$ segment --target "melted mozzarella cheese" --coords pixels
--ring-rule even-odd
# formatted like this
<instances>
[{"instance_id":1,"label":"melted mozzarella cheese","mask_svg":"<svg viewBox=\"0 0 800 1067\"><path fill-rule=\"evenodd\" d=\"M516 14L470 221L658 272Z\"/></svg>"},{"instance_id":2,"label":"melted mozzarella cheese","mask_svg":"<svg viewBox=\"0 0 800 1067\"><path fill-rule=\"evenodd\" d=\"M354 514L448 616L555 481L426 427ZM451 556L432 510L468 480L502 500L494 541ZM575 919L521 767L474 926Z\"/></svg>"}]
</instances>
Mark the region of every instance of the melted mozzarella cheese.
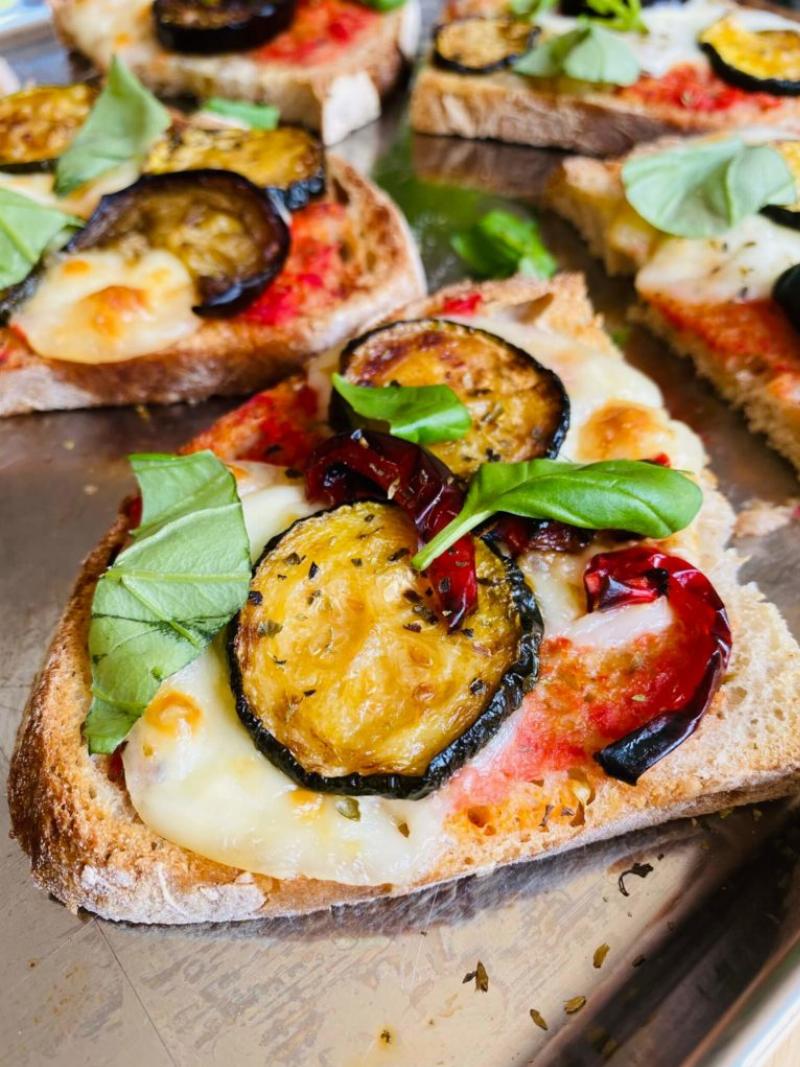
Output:
<instances>
[{"instance_id":1,"label":"melted mozzarella cheese","mask_svg":"<svg viewBox=\"0 0 800 1067\"><path fill-rule=\"evenodd\" d=\"M9 189L29 197L38 203L87 219L96 207L101 197L127 187L138 179L139 169L135 162L129 161L107 172L96 179L81 186L65 197L57 196L54 190L54 175L49 173L17 174L0 172L0 188Z\"/></svg>"},{"instance_id":2,"label":"melted mozzarella cheese","mask_svg":"<svg viewBox=\"0 0 800 1067\"><path fill-rule=\"evenodd\" d=\"M123 757L126 783L133 804L145 824L168 840L226 865L281 878L312 877L356 885L409 882L429 868L442 846L443 801L435 796L422 801L396 801L378 797L357 798L358 819L341 814L342 798L313 793L300 788L258 752L236 713L220 638L194 662L167 680L129 735ZM314 510L296 483L288 483L280 470L263 464L239 463L234 465L253 557L258 558L267 539Z\"/></svg>"},{"instance_id":3,"label":"melted mozzarella cheese","mask_svg":"<svg viewBox=\"0 0 800 1067\"><path fill-rule=\"evenodd\" d=\"M89 251L60 258L46 271L34 293L12 318L12 324L21 331L34 351L42 357L80 363L105 363L122 361L162 350L190 336L200 326L200 319L191 311L195 300L194 284L184 265L172 254L162 250L150 250L131 262L116 251Z\"/></svg>"},{"instance_id":4,"label":"melted mozzarella cheese","mask_svg":"<svg viewBox=\"0 0 800 1067\"><path fill-rule=\"evenodd\" d=\"M684 304L718 304L733 301L768 299L775 281L784 270L800 261L800 232L778 225L761 215L751 215L721 237L705 239L667 238L659 245L652 258L638 274L635 285L641 294L665 294Z\"/></svg>"},{"instance_id":5,"label":"melted mozzarella cheese","mask_svg":"<svg viewBox=\"0 0 800 1067\"><path fill-rule=\"evenodd\" d=\"M629 644L645 634L658 633L668 630L674 620L673 609L663 596L650 603L629 605L583 615L561 630L557 635L569 639L574 646L601 649L618 648Z\"/></svg>"}]
</instances>

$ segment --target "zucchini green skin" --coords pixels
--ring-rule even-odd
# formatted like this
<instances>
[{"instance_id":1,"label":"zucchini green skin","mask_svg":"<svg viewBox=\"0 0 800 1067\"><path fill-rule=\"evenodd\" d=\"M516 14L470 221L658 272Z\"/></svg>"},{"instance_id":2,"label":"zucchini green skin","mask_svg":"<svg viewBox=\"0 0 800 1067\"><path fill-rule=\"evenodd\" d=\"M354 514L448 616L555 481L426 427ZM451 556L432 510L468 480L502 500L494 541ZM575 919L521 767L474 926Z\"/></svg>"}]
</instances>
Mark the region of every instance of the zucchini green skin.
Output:
<instances>
[{"instance_id":1,"label":"zucchini green skin","mask_svg":"<svg viewBox=\"0 0 800 1067\"><path fill-rule=\"evenodd\" d=\"M343 350L340 359L340 373L356 384L371 384L368 376L353 372L352 367L357 351L381 335L406 326L447 330L453 327L469 337L485 338L504 347L519 366L529 371L532 385L538 381L546 385L551 402L557 406L557 416L553 421L548 433L540 435L540 426L531 427L528 447L513 455L504 454L488 434L489 439L495 450L494 457L482 453L478 459L482 462L492 458L510 462L536 458L556 458L569 429L570 421L570 402L562 381L555 372L541 364L528 352L500 337L480 328L442 318L399 321L376 327L350 341ZM464 463L462 457L469 450L472 430L462 440L453 444L432 445L427 448L450 468L459 480L468 480L478 467L478 462ZM351 410L341 396L333 390L329 407L329 422L333 428L344 431L352 428ZM459 382L455 378L435 377L428 384L447 383L465 404L470 407L469 393L459 387ZM398 380L403 384L401 375Z\"/></svg>"},{"instance_id":2,"label":"zucchini green skin","mask_svg":"<svg viewBox=\"0 0 800 1067\"><path fill-rule=\"evenodd\" d=\"M514 561L502 553L497 545L485 539L487 546L502 562L510 585L512 600L518 615L520 629L515 662L507 669L482 712L466 730L433 758L422 775L391 773L362 775L358 773L329 777L305 769L288 749L268 731L245 697L242 676L236 652L236 639L241 612L234 619L230 627L227 648L230 676L238 716L262 754L299 786L315 792L357 796L379 795L397 799L419 800L438 789L492 738L509 715L518 708L538 677L540 661L539 652L543 635L543 621L534 594ZM276 549L287 534L306 519L301 518L268 542L253 569L254 575L264 558Z\"/></svg>"},{"instance_id":3,"label":"zucchini green skin","mask_svg":"<svg viewBox=\"0 0 800 1067\"><path fill-rule=\"evenodd\" d=\"M759 78L746 73L727 63L716 49L710 43L704 42L700 45L709 58L713 70L722 80L736 87L747 91L767 93L776 96L800 96L800 82L786 79L774 78Z\"/></svg>"}]
</instances>

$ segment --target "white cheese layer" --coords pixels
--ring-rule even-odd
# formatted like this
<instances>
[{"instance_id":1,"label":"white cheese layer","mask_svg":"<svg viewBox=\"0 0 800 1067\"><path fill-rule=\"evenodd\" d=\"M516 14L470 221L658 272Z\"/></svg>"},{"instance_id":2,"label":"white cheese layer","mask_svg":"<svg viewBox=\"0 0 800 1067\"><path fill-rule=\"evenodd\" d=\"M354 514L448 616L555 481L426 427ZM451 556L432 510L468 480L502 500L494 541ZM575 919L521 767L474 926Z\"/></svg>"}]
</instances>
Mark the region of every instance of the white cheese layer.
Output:
<instances>
[{"instance_id":1,"label":"white cheese layer","mask_svg":"<svg viewBox=\"0 0 800 1067\"><path fill-rule=\"evenodd\" d=\"M798 23L768 11L745 10L723 0L690 0L686 4L676 3L657 4L642 11L641 17L648 30L647 35L631 32L620 35L636 57L643 73L659 78L676 66L687 63L705 66L708 62L698 43L699 35L720 19L736 11L736 20L748 30L785 29L798 31ZM547 31L554 34L563 33L577 26L577 19L548 12L537 17L537 22Z\"/></svg>"},{"instance_id":2,"label":"white cheese layer","mask_svg":"<svg viewBox=\"0 0 800 1067\"><path fill-rule=\"evenodd\" d=\"M93 212L102 196L115 192L127 187L138 179L139 169L135 162L127 162L116 167L90 182L85 183L65 197L57 196L54 190L54 177L51 173L17 174L0 172L0 188L8 189L29 197L39 203L86 219Z\"/></svg>"},{"instance_id":3,"label":"white cheese layer","mask_svg":"<svg viewBox=\"0 0 800 1067\"><path fill-rule=\"evenodd\" d=\"M751 215L720 238L700 239L668 238L660 243L651 259L638 274L635 285L642 295L665 294L684 304L717 304L732 301L751 301L769 298L775 281L784 270L800 261L800 232L772 222L762 215Z\"/></svg>"},{"instance_id":4,"label":"white cheese layer","mask_svg":"<svg viewBox=\"0 0 800 1067\"><path fill-rule=\"evenodd\" d=\"M188 337L198 329L201 320L191 311L196 298L194 283L185 267L178 258L163 250L150 250L129 261L120 252L95 250L62 257L47 269L33 294L12 317L11 324L21 331L34 351L45 358L82 363L109 363L127 360L162 350Z\"/></svg>"}]
</instances>

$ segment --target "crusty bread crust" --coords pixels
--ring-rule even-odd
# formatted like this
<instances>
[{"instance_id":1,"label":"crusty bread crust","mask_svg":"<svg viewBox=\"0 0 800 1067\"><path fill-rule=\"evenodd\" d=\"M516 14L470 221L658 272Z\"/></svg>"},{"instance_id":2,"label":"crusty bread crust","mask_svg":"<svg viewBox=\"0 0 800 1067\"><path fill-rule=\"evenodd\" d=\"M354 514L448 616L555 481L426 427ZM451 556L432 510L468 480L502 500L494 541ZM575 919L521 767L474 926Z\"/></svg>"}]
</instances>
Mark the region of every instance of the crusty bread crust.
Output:
<instances>
[{"instance_id":1,"label":"crusty bread crust","mask_svg":"<svg viewBox=\"0 0 800 1067\"><path fill-rule=\"evenodd\" d=\"M310 355L338 343L370 321L425 291L424 276L416 246L402 215L389 198L343 160L333 155L328 157L329 186L334 196L344 204L354 240L350 264L356 275L352 290L321 315L294 319L285 327L270 326L238 320L206 320L189 339L164 351L124 362L94 365L47 360L27 351L0 367L0 415L47 410L141 403L168 403L199 400L214 395L235 395L253 392L295 369Z\"/></svg>"},{"instance_id":2,"label":"crusty bread crust","mask_svg":"<svg viewBox=\"0 0 800 1067\"><path fill-rule=\"evenodd\" d=\"M722 549L732 527L732 512L706 475L706 498L699 521L699 565L709 574L729 608L734 632L734 653L723 689L695 735L649 772L636 788L599 776L594 799L585 808L585 821L533 826L519 806L508 805L515 821L501 833L475 826L471 838L455 835L434 869L415 885L354 887L306 879L279 880L247 873L214 862L171 844L149 830L136 815L124 789L109 778L109 757L90 756L80 734L90 698L87 632L91 600L96 580L125 539L126 525L122 518L87 559L25 711L11 765L8 792L14 834L31 859L34 881L72 908L85 907L107 918L140 922L183 923L245 919L306 912L336 904L412 892L446 880L578 846L671 819L786 794L800 782L800 737L797 694L800 681L800 652L775 608L763 601L756 587L736 585L736 558ZM483 313L520 305L535 306L554 328L571 328L577 337L607 350L611 344L591 310L580 277L563 275L550 283L518 278L480 286ZM411 316L439 313L446 301L471 296L476 286L460 285L396 313Z\"/></svg>"},{"instance_id":3,"label":"crusty bread crust","mask_svg":"<svg viewBox=\"0 0 800 1067\"><path fill-rule=\"evenodd\" d=\"M268 62L252 57L247 53L207 57L168 52L160 47L149 25L149 12L145 12L146 24L138 17L133 24L135 32L122 42L104 28L108 18L109 0L50 0L55 26L66 44L89 57L102 71L108 67L112 52L118 53L153 91L167 95L190 93L202 99L214 95L250 100L279 106L283 122L299 123L319 131L325 144L335 143L380 115L382 98L394 87L416 50L419 31L419 12L416 0L407 0L405 7L385 14L331 61L291 64Z\"/></svg>"},{"instance_id":4,"label":"crusty bread crust","mask_svg":"<svg viewBox=\"0 0 800 1067\"><path fill-rule=\"evenodd\" d=\"M668 343L677 354L690 358L701 375L709 380L730 403L743 411L752 430L764 433L773 447L800 469L800 406L797 399L798 371L787 367L777 370L756 358L759 352L726 353L724 360L690 330L677 328L643 295L629 315ZM646 243L633 254L612 246L607 239L609 227L623 200L619 160L607 162L577 157L565 160L548 182L545 197L547 204L574 225L586 241L593 255L602 260L609 274L635 275L650 253ZM665 148L672 143L671 139L663 143Z\"/></svg>"}]
</instances>

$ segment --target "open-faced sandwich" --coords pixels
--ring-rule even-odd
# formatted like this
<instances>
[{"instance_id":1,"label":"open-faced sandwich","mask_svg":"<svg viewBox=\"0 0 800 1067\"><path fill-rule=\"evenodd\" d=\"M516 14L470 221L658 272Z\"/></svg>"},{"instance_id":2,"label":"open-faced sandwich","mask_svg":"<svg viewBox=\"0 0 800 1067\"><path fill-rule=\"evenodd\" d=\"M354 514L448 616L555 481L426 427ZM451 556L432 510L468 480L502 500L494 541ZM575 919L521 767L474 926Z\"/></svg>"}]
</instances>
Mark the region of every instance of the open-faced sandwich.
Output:
<instances>
[{"instance_id":1,"label":"open-faced sandwich","mask_svg":"<svg viewBox=\"0 0 800 1067\"><path fill-rule=\"evenodd\" d=\"M526 279L455 287L411 306L223 418L180 454L132 456L140 491L84 566L20 727L8 782L13 832L31 859L35 881L73 908L83 906L112 919L172 923L253 918L396 894L664 821L789 792L800 778L799 651L775 608L735 580L737 561L724 547L733 517L707 469L700 439L666 413L656 386L624 361L592 313L579 276L563 275L548 283Z\"/></svg>"},{"instance_id":2,"label":"open-faced sandwich","mask_svg":"<svg viewBox=\"0 0 800 1067\"><path fill-rule=\"evenodd\" d=\"M736 136L719 136L658 144L637 150L629 158L607 162L581 158L567 159L551 178L546 193L548 203L577 226L595 254L603 258L610 273L634 274L639 304L633 315L693 362L730 402L742 408L753 428L766 434L771 444L800 468L800 208L796 191L800 177L800 141L785 139L764 143L764 130Z\"/></svg>"},{"instance_id":3,"label":"open-faced sandwich","mask_svg":"<svg viewBox=\"0 0 800 1067\"><path fill-rule=\"evenodd\" d=\"M381 99L393 88L416 49L419 30L418 0L99 0L51 0L55 24L67 44L88 56L102 71L108 69L114 56L120 56L152 90L169 95L192 94L202 99L211 96L248 100L278 106L285 121L302 124L320 132L324 144L331 144L381 115Z\"/></svg>"},{"instance_id":4,"label":"open-faced sandwich","mask_svg":"<svg viewBox=\"0 0 800 1067\"><path fill-rule=\"evenodd\" d=\"M316 136L297 126L278 126L274 109L223 102L226 117L233 110L246 125L218 125L215 102L190 121L168 113L119 60L114 62L102 93L85 84L30 88L0 99L0 414L97 405L196 400L216 394L250 393L291 370L308 355L343 340L361 326L425 291L421 266L405 221L388 198L344 161L326 154Z\"/></svg>"},{"instance_id":5,"label":"open-faced sandwich","mask_svg":"<svg viewBox=\"0 0 800 1067\"><path fill-rule=\"evenodd\" d=\"M686 0L661 3L654 0L448 0L435 33L430 55L419 75L412 98L411 123L417 131L574 149L590 155L619 154L638 142L672 132L698 132L739 127L756 122L800 130L800 25L788 14L745 7L728 0Z\"/></svg>"}]
</instances>

